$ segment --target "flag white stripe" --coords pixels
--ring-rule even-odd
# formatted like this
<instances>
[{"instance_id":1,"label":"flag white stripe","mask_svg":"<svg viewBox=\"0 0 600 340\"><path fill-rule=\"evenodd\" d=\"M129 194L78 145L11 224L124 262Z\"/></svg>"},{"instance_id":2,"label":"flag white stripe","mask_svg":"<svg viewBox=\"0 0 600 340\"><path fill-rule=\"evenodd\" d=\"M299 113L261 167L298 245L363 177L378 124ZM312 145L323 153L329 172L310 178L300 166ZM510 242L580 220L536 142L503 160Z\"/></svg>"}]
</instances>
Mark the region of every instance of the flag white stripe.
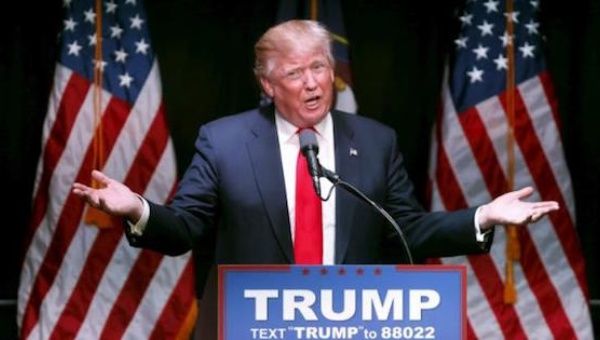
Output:
<instances>
[{"instance_id":1,"label":"flag white stripe","mask_svg":"<svg viewBox=\"0 0 600 340\"><path fill-rule=\"evenodd\" d=\"M454 265L464 265L467 269L466 273L467 293L466 301L467 305L467 316L477 336L483 338L501 338L502 334L495 315L494 315L488 302L478 283L471 266L464 256L443 258L441 260L443 264ZM448 210L446 207L444 207L439 194L438 183L434 181L432 184L432 200L438 207L437 211ZM485 300L485 304L480 302Z\"/></svg>"},{"instance_id":2,"label":"flag white stripe","mask_svg":"<svg viewBox=\"0 0 600 340\"><path fill-rule=\"evenodd\" d=\"M505 177L508 165L507 147L507 140L508 126L505 113L498 97L494 96L476 106L480 118L485 127L492 144L495 153ZM552 337L548 328L538 327L546 322L541 311L537 300L528 284L521 267L517 264L513 265L515 286L518 292L518 298L517 302L514 306L517 314L527 334L538 331L540 335L545 338ZM490 251L490 255L496 264L498 272L500 273L502 280L506 280L503 262L506 257L506 236L504 228L496 228L496 231L494 243ZM523 162L523 158L515 155L515 188L521 188L529 185L535 186L533 182L521 173L527 167ZM515 146L515 153L520 155L520 151ZM539 331L538 328L544 328Z\"/></svg>"},{"instance_id":3,"label":"flag white stripe","mask_svg":"<svg viewBox=\"0 0 600 340\"><path fill-rule=\"evenodd\" d=\"M37 195L43 169L44 148L47 143L53 126L56 120L61 99L69 80L71 79L72 71L58 63L56 64L54 80L50 94L48 107L43 126L41 143L42 141L41 153L39 159L33 190L33 198Z\"/></svg>"},{"instance_id":4,"label":"flag white stripe","mask_svg":"<svg viewBox=\"0 0 600 340\"><path fill-rule=\"evenodd\" d=\"M543 89L543 85L539 77L534 77L522 83L518 87L534 127L535 132L557 182L572 222L575 223L575 211L574 200L569 172L565 161L563 149L558 127L552 113L550 105Z\"/></svg>"},{"instance_id":5,"label":"flag white stripe","mask_svg":"<svg viewBox=\"0 0 600 340\"><path fill-rule=\"evenodd\" d=\"M443 90L444 100L444 112L442 121L441 136L441 142L448 157L449 166L451 167L463 195L470 205L479 205L489 202L490 198L484 181L483 183L481 172L465 135L461 127L461 124L455 111L448 87L445 85Z\"/></svg>"},{"instance_id":6,"label":"flag white stripe","mask_svg":"<svg viewBox=\"0 0 600 340\"><path fill-rule=\"evenodd\" d=\"M140 255L140 249L129 246L125 237L123 236L120 241L110 262L107 267L98 287L85 320L78 334L82 339L99 337L110 314L111 309L117 298L125 283L131 268ZM174 157L169 155L173 151L166 148L158 165L153 174L167 172L171 178L169 182L151 180L144 194L145 197L156 202L165 202L175 180ZM170 290L174 285L173 281L169 284L165 284L162 289Z\"/></svg>"},{"instance_id":7,"label":"flag white stripe","mask_svg":"<svg viewBox=\"0 0 600 340\"><path fill-rule=\"evenodd\" d=\"M81 110L75 119L70 136L49 182L49 190L48 206L44 216L32 237L32 242L25 256L27 260L22 268L20 281L19 292L18 321L21 326L24 310L29 300L33 283L45 257L49 246L54 236L58 219L63 210L65 202L71 190L72 185L81 166L83 159L80 155L86 150L81 147L89 145L91 139L94 132L93 103L93 91L89 90L87 94ZM101 106L103 113L108 102L109 94L105 93Z\"/></svg>"},{"instance_id":8,"label":"flag white stripe","mask_svg":"<svg viewBox=\"0 0 600 340\"><path fill-rule=\"evenodd\" d=\"M159 108L161 97L152 95L155 87L146 81L139 97L143 99L137 101L141 106L132 109L107 159L102 171L110 177L122 182L131 167L138 150L142 147L142 143ZM69 247L68 252L76 252L72 258L77 258L77 261L63 261L56 279L43 304L65 307L71 295L78 293L73 290L77 281L73 279L73 273L77 273L78 278L86 262L78 259L85 259L93 244L93 240L89 241L86 233L78 232L82 229L97 229L81 223ZM116 297L115 292L120 291L137 253L128 253L118 246L111 258L111 263L116 262L117 266L113 277L106 277L106 270L100 282L107 282L108 287L99 287L92 300L88 314L100 313L104 311L108 313ZM50 331L55 327L61 313L48 315ZM100 325L100 315L90 319L87 315L84 324L89 320ZM156 63L151 71L150 76L157 71ZM54 296L62 291L67 293ZM86 144L80 145L88 145L91 141L91 137ZM103 300L98 301L99 296ZM79 252L84 250L85 254Z\"/></svg>"},{"instance_id":9,"label":"flag white stripe","mask_svg":"<svg viewBox=\"0 0 600 340\"><path fill-rule=\"evenodd\" d=\"M139 305L123 336L124 339L131 339L148 338L154 328L155 324L162 312L188 261L190 261L191 253L189 252L181 256L176 257L164 256ZM153 175L147 190L143 195L154 202L166 202L169 194L176 182L175 156L171 139L169 141L158 165Z\"/></svg>"},{"instance_id":10,"label":"flag white stripe","mask_svg":"<svg viewBox=\"0 0 600 340\"><path fill-rule=\"evenodd\" d=\"M118 296L118 293L122 288L127 278L133 264L139 255L140 249L129 246L125 237L121 237L120 241L111 258L110 264L110 268L106 269L92 300L89 309L78 333L76 338L81 339L98 339L104 327L106 321Z\"/></svg>"},{"instance_id":11,"label":"flag white stripe","mask_svg":"<svg viewBox=\"0 0 600 340\"><path fill-rule=\"evenodd\" d=\"M535 225L527 227L544 267L548 274L551 282L557 290L559 298L571 322L575 326L574 320L583 320L579 318L574 318L570 315L582 312L581 303L585 306L586 302L580 289L572 289L572 284L578 284L575 280L575 274L566 260L566 255L560 245L559 238L551 224L550 219L544 218ZM485 126L491 137L496 153L505 152L507 124L506 120L501 118L505 116L502 106L496 96L477 106L477 110L487 110L487 114L480 115ZM530 286L518 289L519 298L516 307L524 326L531 329L528 333L536 331L543 336L548 329L539 330L539 325L546 322L541 315L532 312L533 305L541 313ZM522 153L519 147L515 147L515 188L521 188L527 186L536 186L526 164ZM536 201L542 200L537 189L529 200ZM492 254L494 258L504 258L505 254L501 252L497 254ZM566 303L564 299L580 301L578 303ZM583 322L582 327L589 326L588 322ZM525 281L515 277L515 282ZM515 268L522 270L516 264ZM523 315L528 315L527 320ZM583 311L588 311L584 307Z\"/></svg>"},{"instance_id":12,"label":"flag white stripe","mask_svg":"<svg viewBox=\"0 0 600 340\"><path fill-rule=\"evenodd\" d=\"M445 111L444 124L448 124L448 128L442 131L453 130L457 137L452 138L453 142L448 142L449 138L443 135L442 139L444 147L448 152L448 160L465 198L469 207L489 202L492 198L488 191L479 168L475 160L471 150L455 112ZM492 128L489 134L490 138L497 137L504 138L504 144L493 139L492 142L497 152L506 154L505 145L506 127L501 126L507 122L498 119L500 115L498 111L489 111L490 108L497 107L498 103L494 105L494 101L485 101L489 107L483 104L477 108L480 118L485 123L489 120L493 122ZM504 265L501 261L505 258L505 246L506 240L503 228L497 228L494 243L490 251L490 258L494 265L494 269L500 277L504 281ZM521 302L535 304L536 308L527 307L527 313L531 313L540 322L545 322L534 297L528 289L519 293ZM457 158L455 154L456 150L461 150L462 158L472 157L470 164L468 160L462 159L462 164L469 164L468 168L457 169L455 163ZM514 270L515 282L526 284L522 271ZM480 283L476 280L469 280L468 290L472 291L479 288ZM469 300L469 307L480 306L481 300L477 298ZM484 339L493 336L486 331L474 326ZM515 304L515 311L520 318L524 312ZM467 263L466 258L460 257L452 260ZM524 329L528 333L532 325L523 325ZM517 164L516 168L523 168ZM447 92L449 101L450 101L449 92ZM500 164L504 163L499 159Z\"/></svg>"}]
</instances>

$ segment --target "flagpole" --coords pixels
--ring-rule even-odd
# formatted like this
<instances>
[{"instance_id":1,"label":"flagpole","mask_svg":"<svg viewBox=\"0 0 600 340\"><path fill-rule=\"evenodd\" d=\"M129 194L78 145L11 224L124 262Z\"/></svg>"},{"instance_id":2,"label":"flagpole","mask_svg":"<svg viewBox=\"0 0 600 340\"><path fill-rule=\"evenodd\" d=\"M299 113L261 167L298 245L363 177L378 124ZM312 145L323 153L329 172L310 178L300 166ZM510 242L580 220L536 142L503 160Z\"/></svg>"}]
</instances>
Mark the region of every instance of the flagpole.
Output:
<instances>
[{"instance_id":1,"label":"flagpole","mask_svg":"<svg viewBox=\"0 0 600 340\"><path fill-rule=\"evenodd\" d=\"M318 7L317 0L310 0L310 19L313 20L317 20L318 18Z\"/></svg>"},{"instance_id":2,"label":"flagpole","mask_svg":"<svg viewBox=\"0 0 600 340\"><path fill-rule=\"evenodd\" d=\"M508 62L506 76L506 105L508 122L507 139L507 160L508 162L507 187L508 192L514 190L515 172L514 136L515 120L515 70L513 36L514 30L512 18L513 9L513 0L507 0L506 3L506 29L508 37L506 46L506 50ZM517 299L517 294L514 281L514 265L520 258L520 250L517 227L514 225L508 225L505 227L507 236L506 245L505 281L504 292L504 302L508 304L514 304Z\"/></svg>"},{"instance_id":3,"label":"flagpole","mask_svg":"<svg viewBox=\"0 0 600 340\"><path fill-rule=\"evenodd\" d=\"M93 142L93 161L92 165L93 169L101 170L104 166L104 152L105 154L103 139L102 112L102 103L103 73L104 69L103 64L103 51L102 47L103 43L102 30L102 0L94 0L96 17L95 26L95 41L94 56L93 97L93 104L94 126L95 128ZM88 205L84 216L84 220L87 224L94 225L101 228L106 228L111 226L111 219L109 215ZM92 187L97 188L101 185L92 178Z\"/></svg>"}]
</instances>

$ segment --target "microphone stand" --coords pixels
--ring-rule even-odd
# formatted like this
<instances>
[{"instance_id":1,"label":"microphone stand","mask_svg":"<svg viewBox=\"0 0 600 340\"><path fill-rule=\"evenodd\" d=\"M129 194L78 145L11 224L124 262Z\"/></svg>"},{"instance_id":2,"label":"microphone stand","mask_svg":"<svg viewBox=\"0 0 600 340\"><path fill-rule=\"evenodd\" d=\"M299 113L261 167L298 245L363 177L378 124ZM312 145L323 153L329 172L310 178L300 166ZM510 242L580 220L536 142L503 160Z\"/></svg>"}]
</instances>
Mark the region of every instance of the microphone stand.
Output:
<instances>
[{"instance_id":1,"label":"microphone stand","mask_svg":"<svg viewBox=\"0 0 600 340\"><path fill-rule=\"evenodd\" d=\"M339 175L319 165L321 171L320 172L321 177L325 177L336 187L341 187L348 192L362 201L368 204L380 213L393 227L402 241L403 248L408 260L409 264L414 264L411 252L406 240L404 234L394 219L380 206L351 184L342 180Z\"/></svg>"}]
</instances>

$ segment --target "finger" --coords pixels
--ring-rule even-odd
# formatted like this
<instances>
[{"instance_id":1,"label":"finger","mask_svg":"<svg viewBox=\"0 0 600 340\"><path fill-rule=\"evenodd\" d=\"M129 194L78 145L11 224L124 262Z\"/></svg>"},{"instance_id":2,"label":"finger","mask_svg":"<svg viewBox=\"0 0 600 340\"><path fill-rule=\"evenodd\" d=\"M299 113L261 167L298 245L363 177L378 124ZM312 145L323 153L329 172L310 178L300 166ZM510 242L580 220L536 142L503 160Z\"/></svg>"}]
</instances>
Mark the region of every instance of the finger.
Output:
<instances>
[{"instance_id":1,"label":"finger","mask_svg":"<svg viewBox=\"0 0 600 340\"><path fill-rule=\"evenodd\" d=\"M552 201L545 201L543 202L538 202L533 205L533 208L536 209L544 209L557 210L559 209L559 205L558 202Z\"/></svg>"},{"instance_id":2,"label":"finger","mask_svg":"<svg viewBox=\"0 0 600 340\"><path fill-rule=\"evenodd\" d=\"M513 192L514 195L519 199L526 198L532 195L534 191L533 187L529 186Z\"/></svg>"},{"instance_id":3,"label":"finger","mask_svg":"<svg viewBox=\"0 0 600 340\"><path fill-rule=\"evenodd\" d=\"M93 170L92 172L92 176L93 178L104 186L107 186L110 182L112 179L100 171L96 170Z\"/></svg>"}]
</instances>

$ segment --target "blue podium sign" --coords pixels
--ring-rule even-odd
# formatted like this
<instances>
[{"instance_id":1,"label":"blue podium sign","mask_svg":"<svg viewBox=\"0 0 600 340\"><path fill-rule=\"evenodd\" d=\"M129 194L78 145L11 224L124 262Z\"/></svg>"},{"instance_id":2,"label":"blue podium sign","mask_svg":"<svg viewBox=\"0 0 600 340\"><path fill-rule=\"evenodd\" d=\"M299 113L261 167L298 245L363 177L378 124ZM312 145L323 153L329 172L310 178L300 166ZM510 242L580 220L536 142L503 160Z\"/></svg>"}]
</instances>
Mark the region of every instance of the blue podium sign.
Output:
<instances>
[{"instance_id":1,"label":"blue podium sign","mask_svg":"<svg viewBox=\"0 0 600 340\"><path fill-rule=\"evenodd\" d=\"M439 265L414 266L341 265L337 266L251 266L227 265L219 267L219 340L260 339L466 339L466 323L466 271L464 267Z\"/></svg>"}]
</instances>

